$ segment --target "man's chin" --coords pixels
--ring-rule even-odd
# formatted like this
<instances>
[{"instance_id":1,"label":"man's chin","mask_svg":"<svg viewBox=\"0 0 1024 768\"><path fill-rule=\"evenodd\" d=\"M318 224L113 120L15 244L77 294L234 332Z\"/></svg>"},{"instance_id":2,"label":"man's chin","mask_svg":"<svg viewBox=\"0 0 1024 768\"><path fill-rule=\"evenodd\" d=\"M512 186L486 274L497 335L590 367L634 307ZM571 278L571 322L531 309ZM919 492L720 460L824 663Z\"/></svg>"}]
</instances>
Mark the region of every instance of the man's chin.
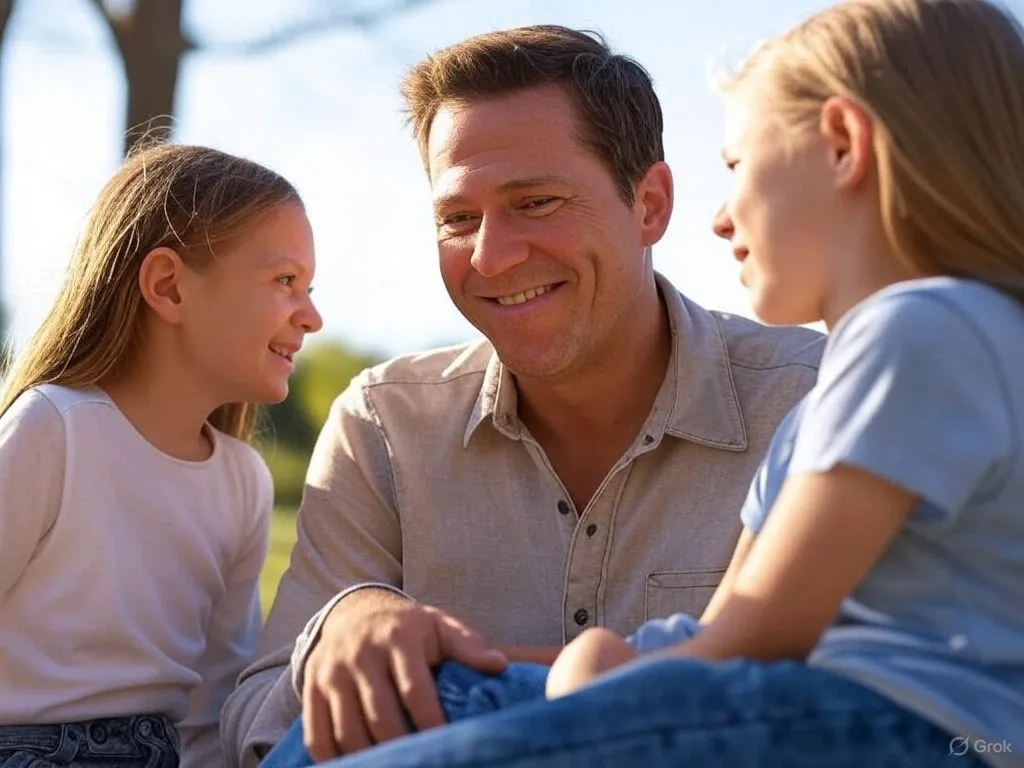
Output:
<instances>
[{"instance_id":1,"label":"man's chin","mask_svg":"<svg viewBox=\"0 0 1024 768\"><path fill-rule=\"evenodd\" d=\"M564 353L554 353L554 350L504 349L496 348L499 359L508 371L518 378L523 378L541 381L555 381L562 377L570 367L570 362Z\"/></svg>"}]
</instances>

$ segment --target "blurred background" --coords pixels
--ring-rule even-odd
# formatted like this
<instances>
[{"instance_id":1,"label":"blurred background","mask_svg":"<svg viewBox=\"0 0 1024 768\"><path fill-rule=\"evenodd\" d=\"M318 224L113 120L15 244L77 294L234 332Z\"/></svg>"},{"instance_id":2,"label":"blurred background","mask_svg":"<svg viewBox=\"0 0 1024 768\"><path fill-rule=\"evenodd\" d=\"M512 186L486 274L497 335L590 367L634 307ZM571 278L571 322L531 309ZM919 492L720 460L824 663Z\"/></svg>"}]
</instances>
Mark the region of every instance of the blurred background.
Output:
<instances>
[{"instance_id":1,"label":"blurred background","mask_svg":"<svg viewBox=\"0 0 1024 768\"><path fill-rule=\"evenodd\" d=\"M0 0L0 301L3 333L16 351L42 319L55 294L89 205L128 148L148 128L165 128L173 141L205 144L254 159L289 177L302 195L316 235L318 258L315 298L325 321L324 329L300 354L289 400L269 412L269 425L260 447L274 473L277 496L273 547L265 575L264 602L267 607L294 538L294 519L309 453L332 400L360 369L388 356L469 339L477 335L451 305L437 270L428 186L411 133L404 125L397 83L406 70L429 52L476 33L526 24L554 23L600 31L614 48L635 57L652 75L664 109L666 154L677 181L675 211L669 232L655 250L655 267L704 306L750 315L732 256L710 233L711 216L728 192L728 176L719 159L722 107L708 84L711 72L745 53L761 38L778 32L829 3L811 0L521 0L205 0ZM1024 0L1005 3L1020 17Z\"/></svg>"}]
</instances>

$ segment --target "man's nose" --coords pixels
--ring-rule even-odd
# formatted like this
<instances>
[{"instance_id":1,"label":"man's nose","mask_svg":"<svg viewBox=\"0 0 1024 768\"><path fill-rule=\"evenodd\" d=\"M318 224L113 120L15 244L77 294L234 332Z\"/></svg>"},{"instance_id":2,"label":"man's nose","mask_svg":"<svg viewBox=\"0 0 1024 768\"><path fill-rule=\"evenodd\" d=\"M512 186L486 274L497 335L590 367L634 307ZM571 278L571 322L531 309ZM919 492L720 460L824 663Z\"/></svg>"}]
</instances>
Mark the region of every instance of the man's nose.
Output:
<instances>
[{"instance_id":1,"label":"man's nose","mask_svg":"<svg viewBox=\"0 0 1024 768\"><path fill-rule=\"evenodd\" d=\"M530 252L529 244L507 223L485 217L476 235L471 263L474 269L481 275L488 278L496 276L526 261Z\"/></svg>"}]
</instances>

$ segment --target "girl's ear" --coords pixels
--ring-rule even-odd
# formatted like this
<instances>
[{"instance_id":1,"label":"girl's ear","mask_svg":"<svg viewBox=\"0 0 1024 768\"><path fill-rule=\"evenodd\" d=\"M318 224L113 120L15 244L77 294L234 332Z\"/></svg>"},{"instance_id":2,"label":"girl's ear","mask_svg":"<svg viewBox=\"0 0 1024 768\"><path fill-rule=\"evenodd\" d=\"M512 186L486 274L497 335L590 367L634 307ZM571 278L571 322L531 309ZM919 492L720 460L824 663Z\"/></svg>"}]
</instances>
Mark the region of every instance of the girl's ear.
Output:
<instances>
[{"instance_id":1,"label":"girl's ear","mask_svg":"<svg viewBox=\"0 0 1024 768\"><path fill-rule=\"evenodd\" d=\"M143 258L139 274L139 288L144 301L160 318L171 324L177 324L181 322L182 301L180 287L180 283L184 275L185 267L178 253L171 248L161 247L152 250Z\"/></svg>"},{"instance_id":2,"label":"girl's ear","mask_svg":"<svg viewBox=\"0 0 1024 768\"><path fill-rule=\"evenodd\" d=\"M833 97L823 104L820 119L820 130L830 150L830 160L833 169L836 187L842 189L853 190L859 187L867 177L873 161L873 127L871 119L861 107L851 100L841 97Z\"/></svg>"}]
</instances>

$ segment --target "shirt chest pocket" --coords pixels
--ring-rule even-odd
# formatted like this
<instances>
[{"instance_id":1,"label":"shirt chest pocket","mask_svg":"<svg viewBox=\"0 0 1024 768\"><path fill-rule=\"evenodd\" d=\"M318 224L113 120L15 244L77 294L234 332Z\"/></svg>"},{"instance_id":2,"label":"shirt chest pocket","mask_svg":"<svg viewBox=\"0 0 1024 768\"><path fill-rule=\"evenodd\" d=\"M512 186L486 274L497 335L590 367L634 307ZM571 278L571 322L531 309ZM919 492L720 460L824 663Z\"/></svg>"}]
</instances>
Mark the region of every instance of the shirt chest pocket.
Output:
<instances>
[{"instance_id":1,"label":"shirt chest pocket","mask_svg":"<svg viewBox=\"0 0 1024 768\"><path fill-rule=\"evenodd\" d=\"M698 619L704 610L725 573L726 568L715 568L685 571L656 572L648 574L645 586L645 621L653 619L664 618L677 613L686 613Z\"/></svg>"}]
</instances>

